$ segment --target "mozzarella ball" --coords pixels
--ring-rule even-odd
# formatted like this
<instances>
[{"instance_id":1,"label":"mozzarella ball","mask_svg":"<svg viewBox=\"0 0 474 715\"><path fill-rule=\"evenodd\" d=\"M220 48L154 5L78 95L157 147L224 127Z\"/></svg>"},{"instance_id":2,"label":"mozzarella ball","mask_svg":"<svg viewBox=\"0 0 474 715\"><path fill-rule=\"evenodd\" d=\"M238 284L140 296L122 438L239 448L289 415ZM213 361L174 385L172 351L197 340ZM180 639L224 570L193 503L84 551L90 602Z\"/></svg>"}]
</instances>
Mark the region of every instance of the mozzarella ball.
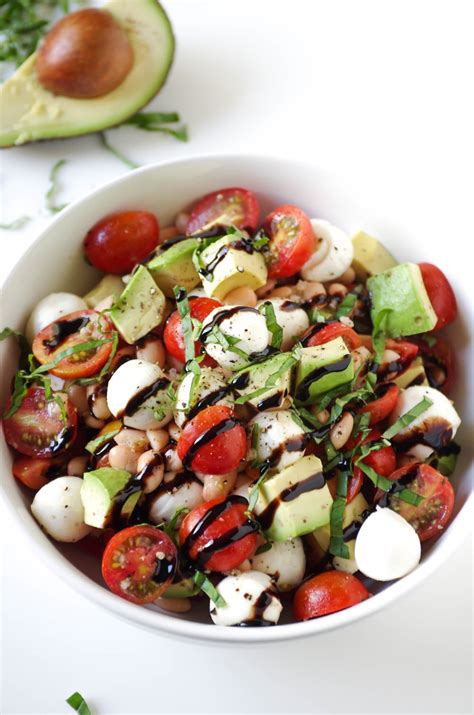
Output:
<instances>
[{"instance_id":1,"label":"mozzarella ball","mask_svg":"<svg viewBox=\"0 0 474 715\"><path fill-rule=\"evenodd\" d=\"M268 574L274 581L279 591L289 591L297 587L302 581L304 577L306 562L302 540L298 537L281 542L273 542L269 550L251 557L250 561L252 569Z\"/></svg>"},{"instance_id":2,"label":"mozzarella ball","mask_svg":"<svg viewBox=\"0 0 474 715\"><path fill-rule=\"evenodd\" d=\"M365 576L380 581L388 581L402 577L409 573L418 565L421 555L421 544L417 532L403 517L389 508L378 508L363 523L356 537L355 550L355 558L358 568Z\"/></svg>"},{"instance_id":3,"label":"mozzarella ball","mask_svg":"<svg viewBox=\"0 0 474 715\"><path fill-rule=\"evenodd\" d=\"M395 441L404 441L418 435L426 435L429 444L429 434L430 428L436 428L439 433L439 426L452 434L448 434L446 441L450 441L455 435L461 423L460 418L449 399L442 393L434 388L421 385L415 385L402 390L398 398L397 404L389 419L390 424L396 422L398 418L412 409L424 398L429 399L433 404L407 426L400 430L398 434L393 437Z\"/></svg>"},{"instance_id":4,"label":"mozzarella ball","mask_svg":"<svg viewBox=\"0 0 474 715\"><path fill-rule=\"evenodd\" d=\"M118 368L113 374L109 381L107 391L107 402L110 412L116 417L123 418L124 425L141 430L157 429L168 423L173 416L171 399L166 392L170 383L158 365L140 360L129 360Z\"/></svg>"},{"instance_id":5,"label":"mozzarella ball","mask_svg":"<svg viewBox=\"0 0 474 715\"><path fill-rule=\"evenodd\" d=\"M152 523L157 524L171 520L178 509L187 508L190 510L203 503L203 486L197 479L193 479L180 473L176 474L170 473L165 473L163 482L156 493L150 497L148 504L148 516Z\"/></svg>"},{"instance_id":6,"label":"mozzarella ball","mask_svg":"<svg viewBox=\"0 0 474 715\"><path fill-rule=\"evenodd\" d=\"M36 493L31 506L31 510L34 516L46 533L56 540L62 542L77 542L91 532L92 528L84 523L84 510L80 495L83 479L73 476L64 476L55 479L45 485Z\"/></svg>"},{"instance_id":7,"label":"mozzarella ball","mask_svg":"<svg viewBox=\"0 0 474 715\"><path fill-rule=\"evenodd\" d=\"M257 304L257 308L267 302L271 303L274 309L276 321L283 331L283 338L281 348L284 351L290 349L301 335L308 329L310 322L307 314L303 308L296 303L282 298L273 298L261 301Z\"/></svg>"},{"instance_id":8,"label":"mozzarella ball","mask_svg":"<svg viewBox=\"0 0 474 715\"><path fill-rule=\"evenodd\" d=\"M203 323L203 335L206 336L206 328L211 325L218 314L222 313L230 315L217 324L216 328L221 336L233 339L234 345L226 347L217 342L212 342L215 338L209 335L204 344L206 352L225 370L235 371L248 364L248 357L265 351L271 341L271 336L266 325L265 317L253 308L236 307L230 308L215 308L206 318ZM244 355L238 354L235 350L242 351Z\"/></svg>"},{"instance_id":9,"label":"mozzarella ball","mask_svg":"<svg viewBox=\"0 0 474 715\"><path fill-rule=\"evenodd\" d=\"M305 280L323 282L333 281L341 276L351 265L354 253L351 239L344 231L324 220L310 219L317 242L315 251L301 269L301 275Z\"/></svg>"},{"instance_id":10,"label":"mozzarella ball","mask_svg":"<svg viewBox=\"0 0 474 715\"><path fill-rule=\"evenodd\" d=\"M232 392L227 389L226 380L223 371L219 368L200 367L200 377L196 377L192 372L187 373L177 388L174 415L175 422L179 427L183 427L188 418L187 413L189 409L206 397L214 393L219 397L214 401L209 401L208 405L214 404L233 406Z\"/></svg>"},{"instance_id":11,"label":"mozzarella ball","mask_svg":"<svg viewBox=\"0 0 474 715\"><path fill-rule=\"evenodd\" d=\"M274 590L271 578L266 574L252 570L225 577L217 586L217 590L226 602L226 606L218 607L211 600L210 605L210 615L215 625L228 626L257 623L261 620L275 625L278 621L282 610L282 605Z\"/></svg>"},{"instance_id":12,"label":"mozzarella ball","mask_svg":"<svg viewBox=\"0 0 474 715\"><path fill-rule=\"evenodd\" d=\"M62 292L58 293L53 293L40 300L32 312L28 320L25 331L27 339L31 343L39 331L62 316L78 311L87 309L88 307L85 301L80 297L71 293Z\"/></svg>"},{"instance_id":13,"label":"mozzarella ball","mask_svg":"<svg viewBox=\"0 0 474 715\"><path fill-rule=\"evenodd\" d=\"M306 434L302 427L296 423L290 410L270 410L259 413L249 424L251 430L252 440L252 445L247 456L248 461L256 458L259 463L268 461L272 468L281 470L296 462L303 456L306 445Z\"/></svg>"}]
</instances>

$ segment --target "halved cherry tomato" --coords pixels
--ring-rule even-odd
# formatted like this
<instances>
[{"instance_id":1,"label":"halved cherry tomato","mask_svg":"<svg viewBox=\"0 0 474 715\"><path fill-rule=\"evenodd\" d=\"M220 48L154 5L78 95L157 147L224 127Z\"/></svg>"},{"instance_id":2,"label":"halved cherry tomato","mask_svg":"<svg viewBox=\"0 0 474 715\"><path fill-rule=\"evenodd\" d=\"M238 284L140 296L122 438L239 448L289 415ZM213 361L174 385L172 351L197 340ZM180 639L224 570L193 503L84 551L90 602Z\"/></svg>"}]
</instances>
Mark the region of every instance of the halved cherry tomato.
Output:
<instances>
[{"instance_id":1,"label":"halved cherry tomato","mask_svg":"<svg viewBox=\"0 0 474 715\"><path fill-rule=\"evenodd\" d=\"M44 388L30 387L19 408L13 415L3 420L3 427L5 438L8 444L22 454L32 457L50 457L66 450L73 442L76 436L77 426L77 414L70 399L63 393L54 393L64 402L65 416L65 422L59 404L54 400L46 401ZM10 399L6 406L7 414L11 404Z\"/></svg>"},{"instance_id":2,"label":"halved cherry tomato","mask_svg":"<svg viewBox=\"0 0 474 715\"><path fill-rule=\"evenodd\" d=\"M176 547L168 535L159 529L149 525L140 525L126 528L115 534L108 543L105 549L102 560L102 575L109 589L114 593L129 601L138 604L144 604L153 602L162 595L172 582L177 563L177 551Z\"/></svg>"},{"instance_id":3,"label":"halved cherry tomato","mask_svg":"<svg viewBox=\"0 0 474 715\"><path fill-rule=\"evenodd\" d=\"M53 479L60 476L64 473L62 466L61 461L50 459L44 459L20 456L15 458L12 467L13 476L29 488L36 491Z\"/></svg>"},{"instance_id":4,"label":"halved cherry tomato","mask_svg":"<svg viewBox=\"0 0 474 715\"><path fill-rule=\"evenodd\" d=\"M295 616L298 621L302 621L322 616L351 607L369 598L370 594L361 581L351 574L336 570L332 570L317 575L302 584L295 593L293 605Z\"/></svg>"},{"instance_id":5,"label":"halved cherry tomato","mask_svg":"<svg viewBox=\"0 0 474 715\"><path fill-rule=\"evenodd\" d=\"M397 385L392 383L383 383L376 386L375 389L376 399L365 405L361 410L361 412L368 412L370 415L370 426L376 424L386 418L394 409L397 403L399 393L399 389Z\"/></svg>"},{"instance_id":6,"label":"halved cherry tomato","mask_svg":"<svg viewBox=\"0 0 474 715\"><path fill-rule=\"evenodd\" d=\"M126 211L109 215L97 222L89 231L84 240L84 248L87 259L94 266L104 272L122 275L130 272L136 264L144 260L158 244L160 232L158 221L153 213L145 211Z\"/></svg>"},{"instance_id":7,"label":"halved cherry tomato","mask_svg":"<svg viewBox=\"0 0 474 715\"><path fill-rule=\"evenodd\" d=\"M270 237L268 275L272 278L279 278L290 277L298 272L314 251L316 239L308 216L298 207L291 205L282 205L270 213L265 219L263 225L264 231Z\"/></svg>"},{"instance_id":8,"label":"halved cherry tomato","mask_svg":"<svg viewBox=\"0 0 474 715\"><path fill-rule=\"evenodd\" d=\"M353 500L361 490L363 483L363 472L358 468L354 468L354 473L349 477L347 486L346 503L348 504L353 501ZM334 477L327 480L327 484L330 492L333 499L335 499L337 495L337 478Z\"/></svg>"},{"instance_id":9,"label":"halved cherry tomato","mask_svg":"<svg viewBox=\"0 0 474 715\"><path fill-rule=\"evenodd\" d=\"M327 324L318 324L311 326L301 338L304 345L310 347L326 343L338 337L342 337L346 343L349 350L353 350L361 346L361 341L359 336L352 328L338 321L334 321Z\"/></svg>"},{"instance_id":10,"label":"halved cherry tomato","mask_svg":"<svg viewBox=\"0 0 474 715\"><path fill-rule=\"evenodd\" d=\"M392 446L387 446L369 453L362 461L373 469L379 475L387 477L396 469L396 455ZM368 443L377 441L381 439L381 434L377 429L373 429L361 442L360 437L349 441L346 446L350 449L357 444L363 445ZM353 479L358 481L362 487L363 473L359 466L353 466Z\"/></svg>"},{"instance_id":11,"label":"halved cherry tomato","mask_svg":"<svg viewBox=\"0 0 474 715\"><path fill-rule=\"evenodd\" d=\"M435 265L428 263L418 263L427 293L434 310L438 318L438 320L432 332L439 330L448 324L454 321L457 316L457 304L454 292L448 280L443 272Z\"/></svg>"},{"instance_id":12,"label":"halved cherry tomato","mask_svg":"<svg viewBox=\"0 0 474 715\"><path fill-rule=\"evenodd\" d=\"M219 498L204 503L192 510L184 519L179 532L179 541L187 556L201 568L214 571L229 571L237 567L254 552L257 542L256 524L249 520L245 513L248 507L248 502L244 498L235 496L224 498ZM239 538L239 530L243 532ZM248 525L247 530L244 525Z\"/></svg>"},{"instance_id":13,"label":"halved cherry tomato","mask_svg":"<svg viewBox=\"0 0 474 715\"><path fill-rule=\"evenodd\" d=\"M55 367L48 370L52 374L65 379L73 379L87 377L97 374L106 362L112 350L112 324L109 319L93 310L85 310L71 313L48 325L39 332L34 339L32 349L36 359L42 364L54 363L60 354L66 350L82 344L94 341L106 341L96 347L74 353L60 361Z\"/></svg>"},{"instance_id":14,"label":"halved cherry tomato","mask_svg":"<svg viewBox=\"0 0 474 715\"><path fill-rule=\"evenodd\" d=\"M247 189L233 187L219 190L208 194L203 197L192 207L186 229L186 234L190 235L211 230L218 227L234 225L240 229L245 229L253 233L257 227L260 210L256 195Z\"/></svg>"},{"instance_id":15,"label":"halved cherry tomato","mask_svg":"<svg viewBox=\"0 0 474 715\"><path fill-rule=\"evenodd\" d=\"M396 339L387 339L385 343L385 348L397 352L400 357L398 361L402 363L404 366L408 366L417 356L418 352L418 346L411 342L404 340Z\"/></svg>"},{"instance_id":16,"label":"halved cherry tomato","mask_svg":"<svg viewBox=\"0 0 474 715\"><path fill-rule=\"evenodd\" d=\"M168 318L165 325L163 336L165 344L167 350L173 357L181 362L185 363L185 348L181 317L177 309ZM216 308L220 307L221 303L216 300L208 298L190 298L189 303L191 317L196 319L201 322ZM212 366L217 363L206 355L201 364L208 366ZM202 346L200 341L195 341L195 354L197 355L202 352Z\"/></svg>"},{"instance_id":17,"label":"halved cherry tomato","mask_svg":"<svg viewBox=\"0 0 474 715\"><path fill-rule=\"evenodd\" d=\"M177 449L178 455L185 465L194 471L206 474L225 474L237 468L240 462L245 457L247 447L245 430L235 417L231 408L223 405L215 405L206 408L200 412L186 424L179 438Z\"/></svg>"},{"instance_id":18,"label":"halved cherry tomato","mask_svg":"<svg viewBox=\"0 0 474 715\"><path fill-rule=\"evenodd\" d=\"M431 466L424 464L419 464L414 468L414 464L408 464L393 472L389 478L393 481L399 480L406 475L414 472L415 478L405 487L423 497L423 501L417 506L413 505L401 500L395 495L390 498L390 505L416 529L421 542L425 541L439 534L445 527L451 516L454 504L454 491L449 479Z\"/></svg>"},{"instance_id":19,"label":"halved cherry tomato","mask_svg":"<svg viewBox=\"0 0 474 715\"><path fill-rule=\"evenodd\" d=\"M449 394L453 385L455 366L455 359L453 350L447 342L438 336L433 336L434 344L430 345L421 337L414 338L419 346L428 381L431 386L441 391L445 394Z\"/></svg>"}]
</instances>

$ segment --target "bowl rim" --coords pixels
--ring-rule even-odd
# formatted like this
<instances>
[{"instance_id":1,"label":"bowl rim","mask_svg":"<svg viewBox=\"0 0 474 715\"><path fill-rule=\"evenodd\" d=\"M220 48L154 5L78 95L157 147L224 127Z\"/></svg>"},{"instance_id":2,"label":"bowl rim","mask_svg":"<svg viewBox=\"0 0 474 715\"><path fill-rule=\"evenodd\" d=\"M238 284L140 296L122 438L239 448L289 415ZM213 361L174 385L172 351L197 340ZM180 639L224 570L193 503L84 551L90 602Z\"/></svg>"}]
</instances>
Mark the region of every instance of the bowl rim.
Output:
<instances>
[{"instance_id":1,"label":"bowl rim","mask_svg":"<svg viewBox=\"0 0 474 715\"><path fill-rule=\"evenodd\" d=\"M345 610L319 618L303 622L279 625L275 628L258 628L254 629L232 628L188 621L166 613L138 606L116 596L86 576L63 555L56 548L47 536L41 531L32 518L20 519L22 531L26 533L34 550L38 553L45 565L75 591L116 616L160 634L210 643L232 644L267 643L308 637L354 623L379 611L413 589L431 575L450 557L471 531L474 497L471 491L442 539L437 542L436 550L428 553L421 564L412 572L364 602ZM168 159L135 169L95 188L65 208L46 225L16 261L3 281L0 289L2 293L9 285L22 262L28 260L29 255L65 217L78 210L94 198L136 178L169 166L191 165L212 161L240 163L262 162L301 168L307 171L314 171L318 168L315 163L298 158L265 154L217 153L193 154L177 159ZM21 498L19 488L9 495L3 482L1 488L2 500L13 516L27 510ZM322 173L329 173L324 168L320 168Z\"/></svg>"}]
</instances>

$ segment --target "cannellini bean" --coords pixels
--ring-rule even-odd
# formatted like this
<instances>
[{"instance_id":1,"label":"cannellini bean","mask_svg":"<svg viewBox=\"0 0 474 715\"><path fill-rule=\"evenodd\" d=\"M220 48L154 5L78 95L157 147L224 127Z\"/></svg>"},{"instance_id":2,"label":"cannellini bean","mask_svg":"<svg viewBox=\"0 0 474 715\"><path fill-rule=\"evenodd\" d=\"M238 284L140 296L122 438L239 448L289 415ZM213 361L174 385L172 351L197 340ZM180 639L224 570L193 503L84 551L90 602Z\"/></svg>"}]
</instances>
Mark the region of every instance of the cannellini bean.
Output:
<instances>
[{"instance_id":1,"label":"cannellini bean","mask_svg":"<svg viewBox=\"0 0 474 715\"><path fill-rule=\"evenodd\" d=\"M259 298L263 298L265 297L275 288L276 284L276 280L274 279L268 279L264 286L256 290L256 294Z\"/></svg>"},{"instance_id":2,"label":"cannellini bean","mask_svg":"<svg viewBox=\"0 0 474 715\"><path fill-rule=\"evenodd\" d=\"M138 458L137 453L125 445L116 445L108 453L109 463L112 468L117 469L122 469L134 474L137 472L137 466Z\"/></svg>"},{"instance_id":3,"label":"cannellini bean","mask_svg":"<svg viewBox=\"0 0 474 715\"><path fill-rule=\"evenodd\" d=\"M339 278L339 282L345 285L349 285L355 281L356 275L355 270L351 267L349 267Z\"/></svg>"},{"instance_id":4,"label":"cannellini bean","mask_svg":"<svg viewBox=\"0 0 474 715\"><path fill-rule=\"evenodd\" d=\"M89 408L87 396L87 392L86 388L76 384L72 384L68 390L68 394L74 406L79 414L84 414L89 412Z\"/></svg>"},{"instance_id":5,"label":"cannellini bean","mask_svg":"<svg viewBox=\"0 0 474 715\"><path fill-rule=\"evenodd\" d=\"M185 212L181 212L176 215L175 221L175 226L179 234L185 234L186 232L187 225L189 218L189 214Z\"/></svg>"},{"instance_id":6,"label":"cannellini bean","mask_svg":"<svg viewBox=\"0 0 474 715\"><path fill-rule=\"evenodd\" d=\"M70 476L75 476L82 477L84 473L87 469L88 457L83 457L79 456L73 458L68 462L67 469L67 474Z\"/></svg>"},{"instance_id":7,"label":"cannellini bean","mask_svg":"<svg viewBox=\"0 0 474 715\"><path fill-rule=\"evenodd\" d=\"M149 464L155 460L157 462L146 476L144 483L144 493L147 494L153 492L162 482L164 474L164 462L160 454L152 450L147 450L138 457L137 466L137 472L142 472Z\"/></svg>"},{"instance_id":8,"label":"cannellini bean","mask_svg":"<svg viewBox=\"0 0 474 715\"><path fill-rule=\"evenodd\" d=\"M160 231L160 243L162 243L180 234L176 226L168 226L170 227L161 228Z\"/></svg>"},{"instance_id":9,"label":"cannellini bean","mask_svg":"<svg viewBox=\"0 0 474 715\"><path fill-rule=\"evenodd\" d=\"M257 297L255 291L248 287L242 286L231 291L225 296L222 302L228 305L233 305L255 307L257 303Z\"/></svg>"},{"instance_id":10,"label":"cannellini bean","mask_svg":"<svg viewBox=\"0 0 474 715\"><path fill-rule=\"evenodd\" d=\"M347 294L348 290L346 286L339 282L329 284L328 293L330 296L334 296L343 297Z\"/></svg>"},{"instance_id":11,"label":"cannellini bean","mask_svg":"<svg viewBox=\"0 0 474 715\"><path fill-rule=\"evenodd\" d=\"M102 428L105 424L105 420L100 420L96 418L89 414L84 417L84 421L87 426L92 428L95 429L102 429Z\"/></svg>"},{"instance_id":12,"label":"cannellini bean","mask_svg":"<svg viewBox=\"0 0 474 715\"><path fill-rule=\"evenodd\" d=\"M183 466L181 459L178 456L176 449L172 447L168 448L165 453L167 471L174 472L178 472L182 470Z\"/></svg>"},{"instance_id":13,"label":"cannellini bean","mask_svg":"<svg viewBox=\"0 0 474 715\"><path fill-rule=\"evenodd\" d=\"M139 454L148 449L149 443L146 433L143 431L130 428L123 428L114 438L115 444L126 446L136 453Z\"/></svg>"},{"instance_id":14,"label":"cannellini bean","mask_svg":"<svg viewBox=\"0 0 474 715\"><path fill-rule=\"evenodd\" d=\"M183 613L187 612L191 610L191 600L188 598L166 598L160 597L155 602L158 606L164 610L174 613Z\"/></svg>"},{"instance_id":15,"label":"cannellini bean","mask_svg":"<svg viewBox=\"0 0 474 715\"><path fill-rule=\"evenodd\" d=\"M165 365L166 359L165 349L163 343L159 338L146 338L139 342L136 349L136 355L137 359L152 363L156 363L163 369Z\"/></svg>"},{"instance_id":16,"label":"cannellini bean","mask_svg":"<svg viewBox=\"0 0 474 715\"><path fill-rule=\"evenodd\" d=\"M339 420L331 429L329 433L330 440L333 446L336 450L340 450L346 443L350 437L354 424L354 419L350 412L345 412Z\"/></svg>"},{"instance_id":17,"label":"cannellini bean","mask_svg":"<svg viewBox=\"0 0 474 715\"><path fill-rule=\"evenodd\" d=\"M167 430L163 429L154 429L152 430L147 430L146 435L152 449L156 451L161 451L166 447L169 442L169 434Z\"/></svg>"},{"instance_id":18,"label":"cannellini bean","mask_svg":"<svg viewBox=\"0 0 474 715\"><path fill-rule=\"evenodd\" d=\"M229 473L221 475L198 475L203 483L203 497L204 501L208 501L217 498L226 496L233 488L237 478L237 472L235 470Z\"/></svg>"},{"instance_id":19,"label":"cannellini bean","mask_svg":"<svg viewBox=\"0 0 474 715\"><path fill-rule=\"evenodd\" d=\"M176 443L179 439L181 434L181 429L177 426L175 422L171 421L168 425L168 430L170 437L176 441Z\"/></svg>"},{"instance_id":20,"label":"cannellini bean","mask_svg":"<svg viewBox=\"0 0 474 715\"><path fill-rule=\"evenodd\" d=\"M105 394L100 394L99 390L100 386L96 385L87 386L87 394L89 410L92 416L100 420L106 420L111 417L111 413L108 407Z\"/></svg>"},{"instance_id":21,"label":"cannellini bean","mask_svg":"<svg viewBox=\"0 0 474 715\"><path fill-rule=\"evenodd\" d=\"M280 286L282 287L275 288L271 293L269 297L275 297L288 298L290 297L292 293L292 289L288 286Z\"/></svg>"},{"instance_id":22,"label":"cannellini bean","mask_svg":"<svg viewBox=\"0 0 474 715\"><path fill-rule=\"evenodd\" d=\"M324 286L321 282L313 281L307 281L299 280L295 287L296 294L300 296L303 300L308 301L314 298L319 295L326 295L326 290Z\"/></svg>"}]
</instances>

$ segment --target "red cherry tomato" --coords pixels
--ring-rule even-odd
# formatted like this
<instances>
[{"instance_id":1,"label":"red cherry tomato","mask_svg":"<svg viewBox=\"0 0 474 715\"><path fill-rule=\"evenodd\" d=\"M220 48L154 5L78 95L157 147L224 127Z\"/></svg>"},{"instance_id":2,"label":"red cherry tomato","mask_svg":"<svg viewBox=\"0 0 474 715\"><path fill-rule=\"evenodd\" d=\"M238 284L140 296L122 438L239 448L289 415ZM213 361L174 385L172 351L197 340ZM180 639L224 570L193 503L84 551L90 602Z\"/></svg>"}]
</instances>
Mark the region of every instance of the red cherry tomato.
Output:
<instances>
[{"instance_id":1,"label":"red cherry tomato","mask_svg":"<svg viewBox=\"0 0 474 715\"><path fill-rule=\"evenodd\" d=\"M368 412L370 415L370 424L371 426L380 422L388 416L394 409L397 403L399 393L399 389L396 384L390 383L383 384L383 383L375 387L376 399L370 402L361 409L361 412Z\"/></svg>"},{"instance_id":2,"label":"red cherry tomato","mask_svg":"<svg viewBox=\"0 0 474 715\"><path fill-rule=\"evenodd\" d=\"M122 275L130 272L136 264L144 260L154 249L158 244L160 231L158 222L154 214L146 211L126 211L109 215L97 222L88 232L84 240L84 248L86 257L91 264L103 272Z\"/></svg>"},{"instance_id":3,"label":"red cherry tomato","mask_svg":"<svg viewBox=\"0 0 474 715\"><path fill-rule=\"evenodd\" d=\"M417 356L418 352L418 346L411 342L403 340L387 339L385 343L385 348L397 352L400 357L397 362L402 363L404 367L408 366Z\"/></svg>"},{"instance_id":4,"label":"red cherry tomato","mask_svg":"<svg viewBox=\"0 0 474 715\"><path fill-rule=\"evenodd\" d=\"M247 230L252 234L255 230L258 223L260 208L255 194L247 189L231 187L210 193L203 197L192 207L186 229L186 234L191 235L211 230L217 227L234 225L238 228Z\"/></svg>"},{"instance_id":5,"label":"red cherry tomato","mask_svg":"<svg viewBox=\"0 0 474 715\"><path fill-rule=\"evenodd\" d=\"M374 470L379 475L387 477L396 469L396 455L392 446L387 446L369 453L362 461ZM372 442L381 440L381 434L378 430L374 429L360 442L360 438L347 443L347 448L350 449L357 444L363 445ZM357 480L362 487L363 473L360 467L354 466L353 471L353 479Z\"/></svg>"},{"instance_id":6,"label":"red cherry tomato","mask_svg":"<svg viewBox=\"0 0 474 715\"><path fill-rule=\"evenodd\" d=\"M425 541L437 535L444 529L452 514L454 503L454 491L450 481L437 470L426 464L408 464L393 472L389 477L393 482L413 473L414 479L406 485L406 488L423 497L423 501L417 506L402 501L395 495L390 498L390 505L416 529L421 542Z\"/></svg>"},{"instance_id":7,"label":"red cherry tomato","mask_svg":"<svg viewBox=\"0 0 474 715\"><path fill-rule=\"evenodd\" d=\"M455 359L453 350L447 342L438 336L433 336L434 344L430 345L421 337L415 338L420 350L428 381L431 386L442 391L445 394L449 394L454 382L455 372Z\"/></svg>"},{"instance_id":8,"label":"red cherry tomato","mask_svg":"<svg viewBox=\"0 0 474 715\"><path fill-rule=\"evenodd\" d=\"M137 604L144 604L153 602L164 593L171 583L176 570L177 558L177 551L176 547L168 535L159 529L152 526L142 525L127 528L120 531L111 538L105 549L102 560L102 575L109 589L118 596Z\"/></svg>"},{"instance_id":9,"label":"red cherry tomato","mask_svg":"<svg viewBox=\"0 0 474 715\"><path fill-rule=\"evenodd\" d=\"M76 436L77 426L77 414L70 399L63 393L54 393L64 402L65 416L64 421L61 408L55 400L46 401L44 388L30 387L20 406L13 415L3 420L3 427L5 438L8 444L22 454L32 457L49 457L64 451L72 444ZM11 404L10 399L6 406L7 414Z\"/></svg>"},{"instance_id":10,"label":"red cherry tomato","mask_svg":"<svg viewBox=\"0 0 474 715\"><path fill-rule=\"evenodd\" d=\"M270 239L269 250L270 248L268 272L269 278L279 278L290 277L298 272L314 251L315 245L315 236L308 216L300 209L292 205L283 205L271 212L265 219L263 225L264 230Z\"/></svg>"},{"instance_id":11,"label":"red cherry tomato","mask_svg":"<svg viewBox=\"0 0 474 715\"><path fill-rule=\"evenodd\" d=\"M186 424L179 438L177 449L178 455L185 465L194 471L206 474L225 474L237 468L240 462L245 456L247 447L245 428L237 421L231 408L223 405L215 405L205 408Z\"/></svg>"},{"instance_id":12,"label":"red cherry tomato","mask_svg":"<svg viewBox=\"0 0 474 715\"><path fill-rule=\"evenodd\" d=\"M167 350L173 357L181 362L185 363L185 348L181 317L176 309L167 319L163 334L165 345ZM220 307L221 303L213 299L207 298L190 298L189 303L191 317L196 319L201 322L216 308ZM212 366L217 363L206 355L201 364L207 366ZM195 341L195 354L197 355L203 350L200 341Z\"/></svg>"},{"instance_id":13,"label":"red cherry tomato","mask_svg":"<svg viewBox=\"0 0 474 715\"><path fill-rule=\"evenodd\" d=\"M364 585L353 575L340 571L332 570L317 575L302 584L295 593L293 605L295 616L298 621L302 621L322 616L351 607L369 598L370 594Z\"/></svg>"},{"instance_id":14,"label":"red cherry tomato","mask_svg":"<svg viewBox=\"0 0 474 715\"><path fill-rule=\"evenodd\" d=\"M238 567L243 561L253 554L257 541L256 525L248 519L245 513L248 507L248 501L241 497L232 496L225 498L215 499L202 504L191 511L184 519L179 532L179 541L187 556L201 568L214 571L228 571ZM243 533L239 539L239 529ZM221 548L215 548L218 544L222 544ZM243 525L248 525L247 530Z\"/></svg>"},{"instance_id":15,"label":"red cherry tomato","mask_svg":"<svg viewBox=\"0 0 474 715\"><path fill-rule=\"evenodd\" d=\"M448 324L454 321L457 316L457 304L454 292L448 280L443 272L435 265L428 263L420 263L419 266L425 287L434 310L438 318L438 320L432 332L439 330Z\"/></svg>"},{"instance_id":16,"label":"red cherry tomato","mask_svg":"<svg viewBox=\"0 0 474 715\"><path fill-rule=\"evenodd\" d=\"M326 343L338 337L342 337L346 343L349 350L353 350L361 346L361 340L358 334L351 328L338 321L334 321L327 324L318 324L311 326L302 337L302 341L304 345L310 347Z\"/></svg>"},{"instance_id":17,"label":"red cherry tomato","mask_svg":"<svg viewBox=\"0 0 474 715\"><path fill-rule=\"evenodd\" d=\"M44 458L44 459L20 456L15 458L12 467L13 476L29 488L36 491L56 477L61 476L64 472L61 468L61 461Z\"/></svg>"},{"instance_id":18,"label":"red cherry tomato","mask_svg":"<svg viewBox=\"0 0 474 715\"><path fill-rule=\"evenodd\" d=\"M93 341L107 341L96 347L75 353L63 359L53 368L48 371L52 374L65 379L72 379L88 377L97 374L106 362L112 350L112 323L105 317L92 310L76 311L62 317L41 330L34 339L32 349L36 359L42 364L47 364L55 362L59 354L70 348Z\"/></svg>"},{"instance_id":19,"label":"red cherry tomato","mask_svg":"<svg viewBox=\"0 0 474 715\"><path fill-rule=\"evenodd\" d=\"M353 500L361 490L363 483L363 472L359 468L355 468L353 475L351 475L348 481L347 488L346 503L348 504L353 501ZM336 477L332 477L327 482L332 498L335 499L337 495L337 481Z\"/></svg>"}]
</instances>

